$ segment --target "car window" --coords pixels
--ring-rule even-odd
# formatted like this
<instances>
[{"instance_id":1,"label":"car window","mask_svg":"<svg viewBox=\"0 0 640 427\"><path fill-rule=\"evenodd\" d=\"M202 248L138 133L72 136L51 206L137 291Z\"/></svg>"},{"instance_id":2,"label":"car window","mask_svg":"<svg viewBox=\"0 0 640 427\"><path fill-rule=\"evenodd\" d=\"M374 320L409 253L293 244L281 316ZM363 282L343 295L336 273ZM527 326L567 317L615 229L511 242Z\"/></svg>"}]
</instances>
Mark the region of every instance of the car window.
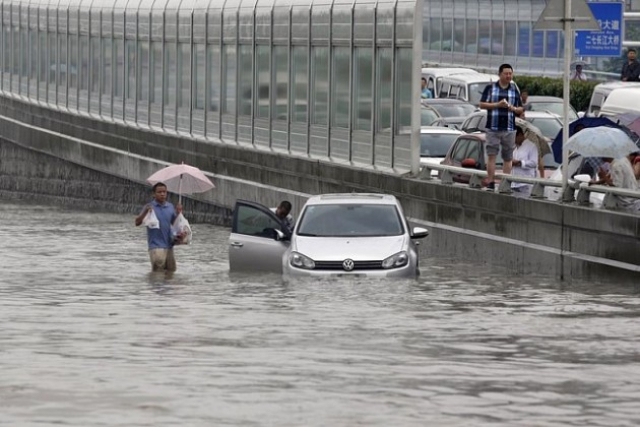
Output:
<instances>
[{"instance_id":1,"label":"car window","mask_svg":"<svg viewBox=\"0 0 640 427\"><path fill-rule=\"evenodd\" d=\"M427 88L430 89L434 94L434 83L433 78L428 78L427 84Z\"/></svg>"},{"instance_id":2,"label":"car window","mask_svg":"<svg viewBox=\"0 0 640 427\"><path fill-rule=\"evenodd\" d=\"M481 142L479 141L470 141L469 148L469 149L465 155L465 158L470 158L474 159L479 162L481 160L480 157L480 146Z\"/></svg>"},{"instance_id":3,"label":"car window","mask_svg":"<svg viewBox=\"0 0 640 427\"><path fill-rule=\"evenodd\" d=\"M428 126L440 117L436 111L434 109L427 107L422 106L421 109L421 125L424 126Z\"/></svg>"},{"instance_id":4,"label":"car window","mask_svg":"<svg viewBox=\"0 0 640 427\"><path fill-rule=\"evenodd\" d=\"M452 156L452 160L455 162L461 163L466 157L465 153L466 154L470 141L466 139L459 139L457 143L454 151Z\"/></svg>"},{"instance_id":5,"label":"car window","mask_svg":"<svg viewBox=\"0 0 640 427\"><path fill-rule=\"evenodd\" d=\"M454 133L452 134L448 133L444 134L434 133L423 133L421 136L421 140L420 157L445 157L451 146L459 135Z\"/></svg>"},{"instance_id":6,"label":"car window","mask_svg":"<svg viewBox=\"0 0 640 427\"><path fill-rule=\"evenodd\" d=\"M239 234L255 236L269 238L273 238L275 234L274 229L280 230L282 226L278 220L262 210L248 205L238 205L236 213L236 220L233 232Z\"/></svg>"},{"instance_id":7,"label":"car window","mask_svg":"<svg viewBox=\"0 0 640 427\"><path fill-rule=\"evenodd\" d=\"M307 206L300 219L297 231L298 236L319 237L352 237L395 236L404 234L404 228L397 208L393 205L359 204L324 204Z\"/></svg>"},{"instance_id":8,"label":"car window","mask_svg":"<svg viewBox=\"0 0 640 427\"><path fill-rule=\"evenodd\" d=\"M599 111L601 107L604 102L605 98L604 94L600 93L594 93L591 100L589 108L590 113L595 114Z\"/></svg>"},{"instance_id":9,"label":"car window","mask_svg":"<svg viewBox=\"0 0 640 427\"><path fill-rule=\"evenodd\" d=\"M470 84L469 87L468 102L474 105L478 105L479 104L484 90L487 85L491 83L488 82L484 82L482 83L478 83Z\"/></svg>"},{"instance_id":10,"label":"car window","mask_svg":"<svg viewBox=\"0 0 640 427\"><path fill-rule=\"evenodd\" d=\"M562 127L562 123L558 119L552 118L532 118L527 120L539 129L544 136L553 140L555 138Z\"/></svg>"},{"instance_id":11,"label":"car window","mask_svg":"<svg viewBox=\"0 0 640 427\"><path fill-rule=\"evenodd\" d=\"M467 119L463 125L463 129L467 131L471 131L481 129L485 126L481 126L481 122L485 116L486 115L480 114L476 114L471 116Z\"/></svg>"}]
</instances>

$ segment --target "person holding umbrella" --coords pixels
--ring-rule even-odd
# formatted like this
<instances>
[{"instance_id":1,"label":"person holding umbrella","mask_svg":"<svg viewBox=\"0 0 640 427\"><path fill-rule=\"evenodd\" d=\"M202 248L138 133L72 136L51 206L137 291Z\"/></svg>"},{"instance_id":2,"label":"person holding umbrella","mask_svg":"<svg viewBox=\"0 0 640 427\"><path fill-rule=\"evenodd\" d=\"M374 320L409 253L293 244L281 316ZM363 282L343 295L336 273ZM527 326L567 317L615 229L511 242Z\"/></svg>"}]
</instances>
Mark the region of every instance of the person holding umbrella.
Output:
<instances>
[{"instance_id":1,"label":"person holding umbrella","mask_svg":"<svg viewBox=\"0 0 640 427\"><path fill-rule=\"evenodd\" d=\"M173 236L171 226L179 214L182 213L182 206L180 203L174 208L173 204L167 201L167 187L163 182L158 182L153 186L152 191L154 199L149 203L145 205L140 213L135 219L135 225L140 226L148 215L153 212L157 218L159 226L157 228L147 227L147 237L149 254L153 272L176 272L177 266L173 251L174 244L178 243L182 237L181 235Z\"/></svg>"}]
</instances>

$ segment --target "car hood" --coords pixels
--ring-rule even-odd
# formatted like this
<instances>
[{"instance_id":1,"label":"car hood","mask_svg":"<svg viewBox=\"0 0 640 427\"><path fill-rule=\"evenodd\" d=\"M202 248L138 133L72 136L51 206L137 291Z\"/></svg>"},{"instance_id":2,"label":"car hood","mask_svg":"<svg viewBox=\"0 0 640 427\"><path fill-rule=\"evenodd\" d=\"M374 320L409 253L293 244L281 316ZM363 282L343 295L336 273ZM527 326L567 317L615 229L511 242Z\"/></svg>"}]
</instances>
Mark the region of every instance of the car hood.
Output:
<instances>
[{"instance_id":1,"label":"car hood","mask_svg":"<svg viewBox=\"0 0 640 427\"><path fill-rule=\"evenodd\" d=\"M358 261L370 260L368 261L382 260L396 253L407 249L407 240L404 234L400 236L378 237L356 237L352 238L334 237L317 237L295 236L294 241L292 243L292 249L309 257L315 261L341 261L348 258Z\"/></svg>"}]
</instances>

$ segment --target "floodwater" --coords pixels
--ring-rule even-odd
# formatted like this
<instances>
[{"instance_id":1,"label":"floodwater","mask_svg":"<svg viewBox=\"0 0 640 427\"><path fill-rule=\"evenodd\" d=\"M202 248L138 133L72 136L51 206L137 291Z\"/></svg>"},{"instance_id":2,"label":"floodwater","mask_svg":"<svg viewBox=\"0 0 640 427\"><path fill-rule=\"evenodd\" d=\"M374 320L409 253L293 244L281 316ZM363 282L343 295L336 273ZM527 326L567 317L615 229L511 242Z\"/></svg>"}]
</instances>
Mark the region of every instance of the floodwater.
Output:
<instances>
[{"instance_id":1,"label":"floodwater","mask_svg":"<svg viewBox=\"0 0 640 427\"><path fill-rule=\"evenodd\" d=\"M13 426L451 426L637 426L640 422L640 295L637 288L589 283L563 284L548 278L513 276L500 269L447 259L423 260L422 275L418 281L307 281L284 283L279 276L229 276L226 258L228 229L195 223L193 245L177 248L178 272L172 277L150 275L144 229L134 227L132 215L72 211L61 208L2 202L0 206L0 425Z\"/></svg>"}]
</instances>

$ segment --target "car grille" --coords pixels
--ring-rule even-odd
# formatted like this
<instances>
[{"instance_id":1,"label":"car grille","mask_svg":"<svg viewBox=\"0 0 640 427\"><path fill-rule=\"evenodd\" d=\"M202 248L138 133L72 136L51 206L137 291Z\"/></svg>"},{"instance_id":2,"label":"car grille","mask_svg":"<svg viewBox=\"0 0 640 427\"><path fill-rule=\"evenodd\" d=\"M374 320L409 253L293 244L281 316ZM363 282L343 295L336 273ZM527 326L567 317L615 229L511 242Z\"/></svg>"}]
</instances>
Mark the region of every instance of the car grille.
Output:
<instances>
[{"instance_id":1,"label":"car grille","mask_svg":"<svg viewBox=\"0 0 640 427\"><path fill-rule=\"evenodd\" d=\"M343 261L315 261L315 270L344 270L343 265ZM369 270L382 269L382 261L354 261L354 270Z\"/></svg>"}]
</instances>

